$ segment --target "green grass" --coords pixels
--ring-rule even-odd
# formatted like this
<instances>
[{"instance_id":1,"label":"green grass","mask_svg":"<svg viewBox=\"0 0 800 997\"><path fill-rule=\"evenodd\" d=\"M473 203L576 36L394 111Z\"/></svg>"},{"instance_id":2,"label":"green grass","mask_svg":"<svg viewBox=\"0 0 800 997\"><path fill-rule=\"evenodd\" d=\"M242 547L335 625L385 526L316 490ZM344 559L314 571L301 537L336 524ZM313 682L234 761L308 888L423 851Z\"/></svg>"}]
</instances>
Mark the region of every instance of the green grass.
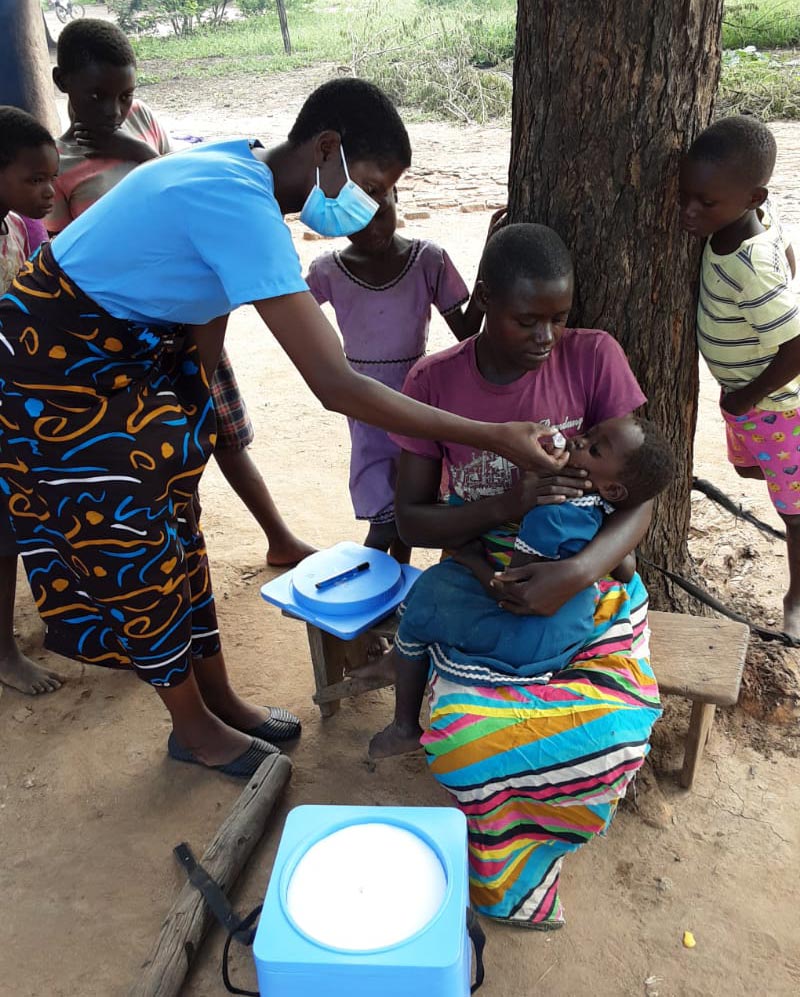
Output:
<instances>
[{"instance_id":1,"label":"green grass","mask_svg":"<svg viewBox=\"0 0 800 997\"><path fill-rule=\"evenodd\" d=\"M140 62L142 84L175 79L217 77L252 72L280 72L320 62L333 63L347 72L373 80L407 109L414 108L429 116L480 122L509 115L516 9L515 0L352 0L293 0L287 7L294 53L285 55L274 5L268 14L226 24L215 30L201 28L186 38L138 36L132 40ZM765 119L800 118L800 68L787 65L790 55L725 52L717 113L751 112ZM761 50L800 45L800 0L729 0L724 17L723 42L726 49L741 49L750 44Z\"/></svg>"},{"instance_id":2,"label":"green grass","mask_svg":"<svg viewBox=\"0 0 800 997\"><path fill-rule=\"evenodd\" d=\"M482 121L507 115L510 105L510 76L502 69L513 58L516 0L393 0L390 6L380 0L352 0L338 3L322 0L288 8L293 54L285 55L276 14L256 16L215 29L200 28L187 37L138 37L132 39L140 64L140 82L150 84L178 78L225 76L235 73L280 71L326 61L379 84L399 103L431 114L466 121Z\"/></svg>"},{"instance_id":3,"label":"green grass","mask_svg":"<svg viewBox=\"0 0 800 997\"><path fill-rule=\"evenodd\" d=\"M800 45L800 0L727 0L723 17L722 41L724 49L739 49L752 45L761 50L789 48Z\"/></svg>"},{"instance_id":4,"label":"green grass","mask_svg":"<svg viewBox=\"0 0 800 997\"><path fill-rule=\"evenodd\" d=\"M788 60L777 55L726 52L716 104L716 116L739 113L753 114L764 121L800 118L800 66L787 65Z\"/></svg>"}]
</instances>

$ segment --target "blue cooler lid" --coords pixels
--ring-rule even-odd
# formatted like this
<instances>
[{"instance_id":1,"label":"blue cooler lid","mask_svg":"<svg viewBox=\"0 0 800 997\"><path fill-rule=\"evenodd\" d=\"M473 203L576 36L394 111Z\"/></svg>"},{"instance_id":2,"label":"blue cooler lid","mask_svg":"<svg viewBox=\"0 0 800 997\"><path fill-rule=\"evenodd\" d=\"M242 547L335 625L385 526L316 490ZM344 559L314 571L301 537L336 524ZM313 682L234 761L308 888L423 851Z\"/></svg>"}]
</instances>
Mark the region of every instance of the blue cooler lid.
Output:
<instances>
[{"instance_id":1,"label":"blue cooler lid","mask_svg":"<svg viewBox=\"0 0 800 997\"><path fill-rule=\"evenodd\" d=\"M317 552L289 571L261 586L262 599L279 607L288 614L311 623L323 630L345 640L349 640L369 629L374 623L392 613L407 595L420 573L419 569L406 564L400 565L388 554L348 541L343 541L328 549Z\"/></svg>"},{"instance_id":2,"label":"blue cooler lid","mask_svg":"<svg viewBox=\"0 0 800 997\"><path fill-rule=\"evenodd\" d=\"M342 543L328 549L321 550L302 561L292 572L292 591L297 604L306 609L329 616L349 616L368 612L385 606L402 587L403 578L400 566L388 553L354 544Z\"/></svg>"}]
</instances>

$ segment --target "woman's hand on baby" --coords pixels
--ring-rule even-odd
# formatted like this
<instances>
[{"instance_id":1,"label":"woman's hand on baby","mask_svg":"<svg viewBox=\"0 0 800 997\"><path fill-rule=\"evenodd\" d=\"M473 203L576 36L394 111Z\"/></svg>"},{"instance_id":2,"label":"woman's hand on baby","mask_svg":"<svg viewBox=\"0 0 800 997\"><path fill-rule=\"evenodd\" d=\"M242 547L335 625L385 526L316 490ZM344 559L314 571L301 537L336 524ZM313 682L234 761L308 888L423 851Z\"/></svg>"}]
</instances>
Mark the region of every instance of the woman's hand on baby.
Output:
<instances>
[{"instance_id":1,"label":"woman's hand on baby","mask_svg":"<svg viewBox=\"0 0 800 997\"><path fill-rule=\"evenodd\" d=\"M566 465L553 474L537 472L524 472L517 481L505 494L509 503L508 520L518 522L533 508L541 505L558 504L572 498L579 498L592 487L592 482L588 479L586 471Z\"/></svg>"},{"instance_id":2,"label":"woman's hand on baby","mask_svg":"<svg viewBox=\"0 0 800 997\"><path fill-rule=\"evenodd\" d=\"M571 598L581 590L582 581L570 567L571 558L560 561L541 563L531 563L497 573L490 583L501 608L515 615L534 615L548 617L553 615Z\"/></svg>"}]
</instances>

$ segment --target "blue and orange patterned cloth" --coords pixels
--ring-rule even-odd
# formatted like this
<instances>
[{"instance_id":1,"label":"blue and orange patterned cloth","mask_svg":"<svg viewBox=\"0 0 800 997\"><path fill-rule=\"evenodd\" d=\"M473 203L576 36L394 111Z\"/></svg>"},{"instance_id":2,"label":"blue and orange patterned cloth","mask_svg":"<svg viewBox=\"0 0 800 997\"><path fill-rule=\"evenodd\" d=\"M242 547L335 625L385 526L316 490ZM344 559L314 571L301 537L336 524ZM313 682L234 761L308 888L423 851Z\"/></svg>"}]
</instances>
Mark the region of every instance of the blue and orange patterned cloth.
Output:
<instances>
[{"instance_id":1,"label":"blue and orange patterned cloth","mask_svg":"<svg viewBox=\"0 0 800 997\"><path fill-rule=\"evenodd\" d=\"M28 262L0 301L0 355L4 356L0 381L0 487L5 495L37 609L47 626L46 647L69 658L112 667L134 667L140 677L156 686L175 686L188 676L193 656L210 657L220 648L205 542L192 513L191 500L216 438L216 423L208 385L191 338L176 350L167 344L181 340L175 327L137 324L113 318L80 290L56 264L48 243Z\"/></svg>"}]
</instances>

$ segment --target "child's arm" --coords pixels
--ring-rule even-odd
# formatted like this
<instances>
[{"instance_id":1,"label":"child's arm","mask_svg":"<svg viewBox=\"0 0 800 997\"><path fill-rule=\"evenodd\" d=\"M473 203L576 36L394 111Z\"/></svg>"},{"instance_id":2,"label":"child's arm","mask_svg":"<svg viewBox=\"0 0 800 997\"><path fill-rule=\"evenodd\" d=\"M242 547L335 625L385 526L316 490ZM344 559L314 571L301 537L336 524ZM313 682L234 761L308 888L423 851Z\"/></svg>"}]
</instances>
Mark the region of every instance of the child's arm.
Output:
<instances>
[{"instance_id":1,"label":"child's arm","mask_svg":"<svg viewBox=\"0 0 800 997\"><path fill-rule=\"evenodd\" d=\"M494 576L494 570L487 560L481 540L475 540L455 550L452 555L454 560L466 567L472 572L487 592L492 598L496 599L496 594L489 584Z\"/></svg>"},{"instance_id":2,"label":"child's arm","mask_svg":"<svg viewBox=\"0 0 800 997\"><path fill-rule=\"evenodd\" d=\"M43 220L44 224L51 239L66 228L72 220L68 197L63 184L63 179L60 175L56 180L54 186L54 198L53 203L48 213Z\"/></svg>"},{"instance_id":3,"label":"child's arm","mask_svg":"<svg viewBox=\"0 0 800 997\"><path fill-rule=\"evenodd\" d=\"M607 517L595 538L574 556L547 564L547 571L535 564L518 569L509 569L496 575L492 584L501 593L501 606L517 614L551 615L576 594L613 570L640 542L649 527L652 511L652 500L631 509L619 510L612 516Z\"/></svg>"},{"instance_id":4,"label":"child's arm","mask_svg":"<svg viewBox=\"0 0 800 997\"><path fill-rule=\"evenodd\" d=\"M75 143L84 149L87 158L95 158L106 157L140 164L159 157L159 151L148 143L120 130L92 129L77 121L73 124L73 132Z\"/></svg>"},{"instance_id":5,"label":"child's arm","mask_svg":"<svg viewBox=\"0 0 800 997\"><path fill-rule=\"evenodd\" d=\"M741 314L757 337L762 354L773 355L773 359L759 375L742 387L724 394L720 404L723 410L734 416L745 415L767 396L777 391L800 374L800 315L797 298L789 286L788 276L784 270L775 267L772 257L754 254L746 278L740 278L743 285L737 295L737 301ZM787 251L787 262L791 263L794 256Z\"/></svg>"},{"instance_id":6,"label":"child's arm","mask_svg":"<svg viewBox=\"0 0 800 997\"><path fill-rule=\"evenodd\" d=\"M611 576L616 580L625 583L630 582L636 571L637 565L635 552L631 552L626 556L614 570L610 572Z\"/></svg>"},{"instance_id":7,"label":"child's arm","mask_svg":"<svg viewBox=\"0 0 800 997\"><path fill-rule=\"evenodd\" d=\"M788 262L792 278L794 279L796 275L796 260L792 244L787 244L785 250L786 257Z\"/></svg>"},{"instance_id":8,"label":"child's arm","mask_svg":"<svg viewBox=\"0 0 800 997\"><path fill-rule=\"evenodd\" d=\"M138 101L134 101L128 120L132 123L132 127L124 130L120 129L115 130L91 128L76 120L72 123L70 131L76 143L86 149L86 158L107 157L140 164L167 154L171 151L168 134L150 108ZM134 132L142 137L137 138Z\"/></svg>"},{"instance_id":9,"label":"child's arm","mask_svg":"<svg viewBox=\"0 0 800 997\"><path fill-rule=\"evenodd\" d=\"M452 311L443 316L454 335L460 342L480 332L483 316L483 311L476 299L476 291L480 275L479 271L471 296L464 310L459 308ZM506 217L507 207L503 206L492 214L486 239L487 243L494 233L506 223Z\"/></svg>"},{"instance_id":10,"label":"child's arm","mask_svg":"<svg viewBox=\"0 0 800 997\"><path fill-rule=\"evenodd\" d=\"M482 324L483 313L475 301L475 295L474 290L464 310L458 308L442 316L458 341L463 341L478 333Z\"/></svg>"},{"instance_id":11,"label":"child's arm","mask_svg":"<svg viewBox=\"0 0 800 997\"><path fill-rule=\"evenodd\" d=\"M782 344L772 361L760 375L742 388L724 394L721 401L721 407L731 415L741 416L752 410L764 398L792 380L800 374L800 334Z\"/></svg>"}]
</instances>

